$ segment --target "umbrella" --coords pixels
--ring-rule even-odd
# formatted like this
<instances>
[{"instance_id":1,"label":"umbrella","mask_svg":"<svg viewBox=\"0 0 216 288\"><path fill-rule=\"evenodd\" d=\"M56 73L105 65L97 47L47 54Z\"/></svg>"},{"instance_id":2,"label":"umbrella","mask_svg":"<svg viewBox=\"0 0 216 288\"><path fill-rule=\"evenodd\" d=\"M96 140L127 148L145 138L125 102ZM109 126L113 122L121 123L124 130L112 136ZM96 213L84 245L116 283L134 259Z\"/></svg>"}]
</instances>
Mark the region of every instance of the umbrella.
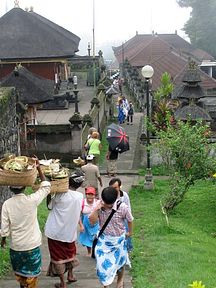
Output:
<instances>
[{"instance_id":1,"label":"umbrella","mask_svg":"<svg viewBox=\"0 0 216 288\"><path fill-rule=\"evenodd\" d=\"M129 150L129 138L126 133L124 129L120 126L113 123L107 127L107 138L106 138L112 150L116 149L120 153L122 153Z\"/></svg>"}]
</instances>

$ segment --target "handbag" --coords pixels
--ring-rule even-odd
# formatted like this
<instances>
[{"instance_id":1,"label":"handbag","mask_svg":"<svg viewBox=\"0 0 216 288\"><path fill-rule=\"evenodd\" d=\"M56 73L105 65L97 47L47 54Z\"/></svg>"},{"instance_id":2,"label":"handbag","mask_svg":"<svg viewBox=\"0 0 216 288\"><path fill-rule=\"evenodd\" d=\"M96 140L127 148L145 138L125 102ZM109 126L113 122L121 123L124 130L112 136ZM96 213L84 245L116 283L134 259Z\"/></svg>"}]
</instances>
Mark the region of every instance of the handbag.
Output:
<instances>
[{"instance_id":1,"label":"handbag","mask_svg":"<svg viewBox=\"0 0 216 288\"><path fill-rule=\"evenodd\" d=\"M99 232L98 235L97 234L93 240L92 249L91 258L95 259L95 248L97 244L99 237L100 237L107 226L115 212L117 211L121 204L121 202L120 200L117 204L117 208L116 210L112 209L112 210L106 221Z\"/></svg>"}]
</instances>

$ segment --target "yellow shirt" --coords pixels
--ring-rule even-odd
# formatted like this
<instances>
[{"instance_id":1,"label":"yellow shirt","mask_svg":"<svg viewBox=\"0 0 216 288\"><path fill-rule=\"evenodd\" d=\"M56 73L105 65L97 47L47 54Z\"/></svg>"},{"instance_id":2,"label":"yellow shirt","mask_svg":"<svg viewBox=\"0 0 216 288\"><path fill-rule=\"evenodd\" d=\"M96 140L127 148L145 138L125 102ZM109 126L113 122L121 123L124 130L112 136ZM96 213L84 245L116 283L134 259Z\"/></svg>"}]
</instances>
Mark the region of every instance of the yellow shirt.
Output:
<instances>
[{"instance_id":1,"label":"yellow shirt","mask_svg":"<svg viewBox=\"0 0 216 288\"><path fill-rule=\"evenodd\" d=\"M89 150L88 154L91 155L91 154L96 155L100 155L100 147L101 141L98 139L96 139L90 138L87 142L90 147Z\"/></svg>"},{"instance_id":2,"label":"yellow shirt","mask_svg":"<svg viewBox=\"0 0 216 288\"><path fill-rule=\"evenodd\" d=\"M25 251L33 249L41 245L41 233L38 222L37 217L37 207L50 192L50 183L47 181L43 181L39 189L34 193L30 195L26 195L23 193L17 194L12 197L4 202L2 207L1 226L1 236L3 237L10 236L11 240L10 245L11 249L18 251Z\"/></svg>"}]
</instances>

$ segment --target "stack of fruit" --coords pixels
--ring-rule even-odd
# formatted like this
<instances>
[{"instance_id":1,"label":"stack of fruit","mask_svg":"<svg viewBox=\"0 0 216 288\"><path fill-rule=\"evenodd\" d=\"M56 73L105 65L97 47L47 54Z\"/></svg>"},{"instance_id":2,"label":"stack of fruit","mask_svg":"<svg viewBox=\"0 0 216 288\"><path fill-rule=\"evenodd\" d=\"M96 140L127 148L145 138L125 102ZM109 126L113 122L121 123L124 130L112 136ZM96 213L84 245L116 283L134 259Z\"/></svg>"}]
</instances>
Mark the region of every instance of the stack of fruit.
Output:
<instances>
[{"instance_id":1,"label":"stack of fruit","mask_svg":"<svg viewBox=\"0 0 216 288\"><path fill-rule=\"evenodd\" d=\"M26 156L20 156L10 155L0 160L0 185L7 185L12 186L16 185L21 186L30 186L34 183L37 176L37 172L35 162L33 159Z\"/></svg>"},{"instance_id":2,"label":"stack of fruit","mask_svg":"<svg viewBox=\"0 0 216 288\"><path fill-rule=\"evenodd\" d=\"M41 166L41 168L45 176L50 180L51 184L51 193L66 192L68 191L69 185L69 180L68 175L69 177L68 169L63 167L60 163L59 159L50 159L48 160L41 160L39 161ZM40 180L38 177L37 179L34 186L33 185L33 190L37 190L39 188Z\"/></svg>"}]
</instances>

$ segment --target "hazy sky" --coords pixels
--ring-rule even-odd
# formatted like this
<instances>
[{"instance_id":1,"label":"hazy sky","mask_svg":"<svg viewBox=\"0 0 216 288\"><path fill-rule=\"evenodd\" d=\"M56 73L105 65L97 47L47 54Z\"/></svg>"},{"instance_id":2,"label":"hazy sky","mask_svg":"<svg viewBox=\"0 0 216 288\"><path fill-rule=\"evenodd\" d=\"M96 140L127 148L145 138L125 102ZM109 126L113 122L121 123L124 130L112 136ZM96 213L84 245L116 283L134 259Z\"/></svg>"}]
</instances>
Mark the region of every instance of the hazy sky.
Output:
<instances>
[{"instance_id":1,"label":"hazy sky","mask_svg":"<svg viewBox=\"0 0 216 288\"><path fill-rule=\"evenodd\" d=\"M33 5L35 12L43 16L74 33L81 38L80 47L80 54L87 54L87 46L88 42L92 43L93 15L93 1L95 4L95 39L96 53L107 41L112 45L118 45L134 36L137 30L139 34L151 33L153 29L156 33L174 33L176 29L181 37L186 37L181 30L188 19L190 15L190 10L185 8L181 8L177 5L176 0L58 0L19 0L19 6L24 9ZM14 0L1 0L0 13L1 16L14 7Z\"/></svg>"}]
</instances>

